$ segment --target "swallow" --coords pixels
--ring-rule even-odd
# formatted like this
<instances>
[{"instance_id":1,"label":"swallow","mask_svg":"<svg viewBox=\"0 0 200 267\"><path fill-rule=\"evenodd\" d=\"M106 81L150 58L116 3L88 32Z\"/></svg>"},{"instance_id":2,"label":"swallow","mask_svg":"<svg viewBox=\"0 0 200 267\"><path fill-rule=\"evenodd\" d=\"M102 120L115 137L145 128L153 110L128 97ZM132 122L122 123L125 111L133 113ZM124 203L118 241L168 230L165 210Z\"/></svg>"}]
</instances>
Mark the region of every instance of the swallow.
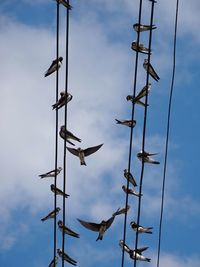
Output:
<instances>
[{"instance_id":1,"label":"swallow","mask_svg":"<svg viewBox=\"0 0 200 267\"><path fill-rule=\"evenodd\" d=\"M128 190L127 188L124 184L122 187L122 188L124 192L129 194L137 196L138 197L143 195L141 194L140 194L136 192L134 191L136 190L129 188Z\"/></svg>"},{"instance_id":2,"label":"swallow","mask_svg":"<svg viewBox=\"0 0 200 267\"><path fill-rule=\"evenodd\" d=\"M80 161L81 166L82 165L85 165L86 167L85 158L85 157L90 155L94 153L100 149L103 144L100 144L100 145L92 147L86 148L88 149L83 149L79 148L75 149L74 148L66 147L69 152L78 157L79 157Z\"/></svg>"},{"instance_id":3,"label":"swallow","mask_svg":"<svg viewBox=\"0 0 200 267\"><path fill-rule=\"evenodd\" d=\"M159 164L161 163L157 161L156 161L149 157L152 156L157 155L157 153L149 153L144 151L140 151L137 155L138 159L146 163Z\"/></svg>"},{"instance_id":4,"label":"swallow","mask_svg":"<svg viewBox=\"0 0 200 267\"><path fill-rule=\"evenodd\" d=\"M68 92L66 96L66 93L64 91L62 92L60 92L60 97L58 101L54 104L52 106L53 111L55 109L57 110L64 106L64 105L72 100L73 96L69 93Z\"/></svg>"},{"instance_id":5,"label":"swallow","mask_svg":"<svg viewBox=\"0 0 200 267\"><path fill-rule=\"evenodd\" d=\"M55 0L60 4L61 4L65 7L70 10L72 9L72 6L69 4L64 0Z\"/></svg>"},{"instance_id":6,"label":"swallow","mask_svg":"<svg viewBox=\"0 0 200 267\"><path fill-rule=\"evenodd\" d=\"M57 176L62 170L61 166L60 168L59 166L55 171L55 169L46 173L39 175L40 178L43 179L41 178L51 177L55 177L55 174Z\"/></svg>"},{"instance_id":7,"label":"swallow","mask_svg":"<svg viewBox=\"0 0 200 267\"><path fill-rule=\"evenodd\" d=\"M131 46L132 50L145 54L149 54L149 50L150 52L151 55L151 50L150 50L143 45L142 43L138 43L135 41L133 41Z\"/></svg>"},{"instance_id":8,"label":"swallow","mask_svg":"<svg viewBox=\"0 0 200 267\"><path fill-rule=\"evenodd\" d=\"M118 125L119 124L134 128L136 124L136 121L134 120L121 120L115 119Z\"/></svg>"},{"instance_id":9,"label":"swallow","mask_svg":"<svg viewBox=\"0 0 200 267\"><path fill-rule=\"evenodd\" d=\"M120 240L119 242L119 246L120 246L122 250L126 251L128 254L130 252L130 248L125 244L123 240Z\"/></svg>"},{"instance_id":10,"label":"swallow","mask_svg":"<svg viewBox=\"0 0 200 267\"><path fill-rule=\"evenodd\" d=\"M56 266L58 262L58 258L56 255L49 265L49 267L56 267Z\"/></svg>"},{"instance_id":11,"label":"swallow","mask_svg":"<svg viewBox=\"0 0 200 267\"><path fill-rule=\"evenodd\" d=\"M65 232L63 233L74 237L79 238L79 234L78 234L70 229L71 228L66 227L60 219L58 222L58 225L59 229L62 233Z\"/></svg>"},{"instance_id":12,"label":"swallow","mask_svg":"<svg viewBox=\"0 0 200 267\"><path fill-rule=\"evenodd\" d=\"M70 141L68 140L70 139L80 142L82 142L80 141L82 140L77 137L72 133L66 129L64 125L60 127L60 129L59 133L60 137L64 139L67 142L74 146L74 144Z\"/></svg>"},{"instance_id":13,"label":"swallow","mask_svg":"<svg viewBox=\"0 0 200 267\"><path fill-rule=\"evenodd\" d=\"M69 263L75 266L77 265L77 262L66 254L64 251L63 253L61 249L57 249L57 252L59 256Z\"/></svg>"},{"instance_id":14,"label":"swallow","mask_svg":"<svg viewBox=\"0 0 200 267\"><path fill-rule=\"evenodd\" d=\"M135 97L133 101L136 102L145 96L150 92L151 87L151 83L148 83L148 85L145 85L141 90Z\"/></svg>"},{"instance_id":15,"label":"swallow","mask_svg":"<svg viewBox=\"0 0 200 267\"><path fill-rule=\"evenodd\" d=\"M57 59L53 60L51 65L47 71L46 72L44 76L46 77L53 73L54 72L61 67L62 61L63 61L63 57L59 57L57 61Z\"/></svg>"},{"instance_id":16,"label":"swallow","mask_svg":"<svg viewBox=\"0 0 200 267\"><path fill-rule=\"evenodd\" d=\"M124 176L128 181L129 179L129 181L135 188L137 185L137 184L134 178L130 172L129 173L127 169L125 169L124 172Z\"/></svg>"},{"instance_id":17,"label":"swallow","mask_svg":"<svg viewBox=\"0 0 200 267\"><path fill-rule=\"evenodd\" d=\"M139 99L134 100L136 99L132 96L130 95L129 95L126 97L127 101L131 101L133 103L138 104L144 107L146 106L150 106L147 104L147 105Z\"/></svg>"},{"instance_id":18,"label":"swallow","mask_svg":"<svg viewBox=\"0 0 200 267\"><path fill-rule=\"evenodd\" d=\"M152 234L152 231L150 231L154 228L152 227L144 227L140 225L138 225L135 221L131 221L130 226L131 224L131 228L135 231L139 233L145 233Z\"/></svg>"},{"instance_id":19,"label":"swallow","mask_svg":"<svg viewBox=\"0 0 200 267\"><path fill-rule=\"evenodd\" d=\"M158 75L152 66L148 61L148 59L144 59L144 61L143 66L145 70L149 72L149 76L150 74L154 80L155 79L157 81L161 80L160 79Z\"/></svg>"},{"instance_id":20,"label":"swallow","mask_svg":"<svg viewBox=\"0 0 200 267\"><path fill-rule=\"evenodd\" d=\"M67 197L66 198L70 196L71 195L65 194L63 194L65 193L58 188L53 185L55 184L51 184L50 187L52 192L55 193L57 194L55 195L59 195Z\"/></svg>"},{"instance_id":21,"label":"swallow","mask_svg":"<svg viewBox=\"0 0 200 267\"><path fill-rule=\"evenodd\" d=\"M133 26L134 30L137 32L141 32L153 30L157 28L155 25L150 26L152 25L145 25L137 23L136 22Z\"/></svg>"},{"instance_id":22,"label":"swallow","mask_svg":"<svg viewBox=\"0 0 200 267\"><path fill-rule=\"evenodd\" d=\"M55 217L59 212L61 210L58 206L55 210L51 211L48 215L41 219L41 221L47 221L45 220L50 219L55 218Z\"/></svg>"},{"instance_id":23,"label":"swallow","mask_svg":"<svg viewBox=\"0 0 200 267\"><path fill-rule=\"evenodd\" d=\"M125 208L118 208L118 210L111 215L113 216L117 216L118 215L127 213L130 208L129 204L128 206L127 204L127 210L125 206Z\"/></svg>"}]
</instances>

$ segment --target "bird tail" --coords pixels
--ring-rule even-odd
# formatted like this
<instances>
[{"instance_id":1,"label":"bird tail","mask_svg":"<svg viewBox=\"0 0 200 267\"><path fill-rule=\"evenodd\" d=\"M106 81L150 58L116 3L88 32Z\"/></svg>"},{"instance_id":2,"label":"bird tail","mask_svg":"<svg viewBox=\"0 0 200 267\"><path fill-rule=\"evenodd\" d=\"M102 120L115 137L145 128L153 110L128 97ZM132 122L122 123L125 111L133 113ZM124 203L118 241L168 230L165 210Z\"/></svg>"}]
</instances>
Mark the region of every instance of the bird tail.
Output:
<instances>
[{"instance_id":1,"label":"bird tail","mask_svg":"<svg viewBox=\"0 0 200 267\"><path fill-rule=\"evenodd\" d=\"M46 219L47 218L42 218L41 220L43 223Z\"/></svg>"},{"instance_id":2,"label":"bird tail","mask_svg":"<svg viewBox=\"0 0 200 267\"><path fill-rule=\"evenodd\" d=\"M83 161L85 160L81 161L81 165L83 165L87 166L85 161Z\"/></svg>"},{"instance_id":3,"label":"bird tail","mask_svg":"<svg viewBox=\"0 0 200 267\"><path fill-rule=\"evenodd\" d=\"M151 262L151 259L150 258L146 258L147 263L148 262Z\"/></svg>"},{"instance_id":4,"label":"bird tail","mask_svg":"<svg viewBox=\"0 0 200 267\"><path fill-rule=\"evenodd\" d=\"M120 121L117 119L115 119L118 125L119 123L120 125Z\"/></svg>"},{"instance_id":5,"label":"bird tail","mask_svg":"<svg viewBox=\"0 0 200 267\"><path fill-rule=\"evenodd\" d=\"M66 141L72 145L74 146L76 145L72 143L72 142L67 139Z\"/></svg>"},{"instance_id":6,"label":"bird tail","mask_svg":"<svg viewBox=\"0 0 200 267\"><path fill-rule=\"evenodd\" d=\"M151 162L154 164L160 164L160 162L156 161Z\"/></svg>"}]
</instances>

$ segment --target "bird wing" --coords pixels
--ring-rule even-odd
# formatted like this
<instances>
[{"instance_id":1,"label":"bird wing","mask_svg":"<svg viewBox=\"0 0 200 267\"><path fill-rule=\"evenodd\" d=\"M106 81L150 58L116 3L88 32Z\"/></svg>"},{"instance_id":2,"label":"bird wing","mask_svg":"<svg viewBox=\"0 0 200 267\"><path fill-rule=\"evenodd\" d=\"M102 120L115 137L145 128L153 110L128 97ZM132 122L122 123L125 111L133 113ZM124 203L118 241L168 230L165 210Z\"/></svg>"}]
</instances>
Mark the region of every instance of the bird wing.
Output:
<instances>
[{"instance_id":1,"label":"bird wing","mask_svg":"<svg viewBox=\"0 0 200 267\"><path fill-rule=\"evenodd\" d=\"M69 152L76 156L80 155L79 154L77 150L77 149L72 148L68 147L66 147Z\"/></svg>"},{"instance_id":2,"label":"bird wing","mask_svg":"<svg viewBox=\"0 0 200 267\"><path fill-rule=\"evenodd\" d=\"M113 216L120 215L121 214L125 214L126 210L128 211L130 207L131 206L127 205L127 210L125 206L125 208L118 208L118 209L114 214L113 212Z\"/></svg>"},{"instance_id":3,"label":"bird wing","mask_svg":"<svg viewBox=\"0 0 200 267\"><path fill-rule=\"evenodd\" d=\"M100 144L100 145L92 147L90 147L84 150L84 155L87 156L88 156L94 153L100 149L103 144Z\"/></svg>"},{"instance_id":4,"label":"bird wing","mask_svg":"<svg viewBox=\"0 0 200 267\"><path fill-rule=\"evenodd\" d=\"M107 220L106 223L106 229L108 229L110 227L114 220L115 216L113 216Z\"/></svg>"},{"instance_id":5,"label":"bird wing","mask_svg":"<svg viewBox=\"0 0 200 267\"><path fill-rule=\"evenodd\" d=\"M84 227L90 230L98 232L100 228L100 224L89 222L78 219L77 219Z\"/></svg>"},{"instance_id":6,"label":"bird wing","mask_svg":"<svg viewBox=\"0 0 200 267\"><path fill-rule=\"evenodd\" d=\"M135 250L134 251L139 254L140 254L144 251L148 249L148 247L141 247L143 248L138 248Z\"/></svg>"}]
</instances>

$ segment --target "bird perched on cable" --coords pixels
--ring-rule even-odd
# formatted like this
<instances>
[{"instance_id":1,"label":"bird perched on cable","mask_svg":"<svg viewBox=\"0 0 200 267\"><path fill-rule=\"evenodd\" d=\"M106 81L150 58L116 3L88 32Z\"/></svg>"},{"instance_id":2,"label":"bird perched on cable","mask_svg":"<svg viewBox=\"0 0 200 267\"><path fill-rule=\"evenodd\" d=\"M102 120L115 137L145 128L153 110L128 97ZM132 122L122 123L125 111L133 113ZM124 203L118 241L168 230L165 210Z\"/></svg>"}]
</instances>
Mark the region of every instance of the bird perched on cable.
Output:
<instances>
[{"instance_id":1,"label":"bird perched on cable","mask_svg":"<svg viewBox=\"0 0 200 267\"><path fill-rule=\"evenodd\" d=\"M56 255L49 265L49 267L56 267L56 266L58 262L58 258Z\"/></svg>"},{"instance_id":2,"label":"bird perched on cable","mask_svg":"<svg viewBox=\"0 0 200 267\"><path fill-rule=\"evenodd\" d=\"M78 157L79 157L80 161L81 166L82 165L85 165L86 167L85 157L86 157L94 153L100 149L103 144L100 144L100 145L92 147L86 148L88 149L83 149L79 148L75 149L74 148L66 147L69 152Z\"/></svg>"},{"instance_id":3,"label":"bird perched on cable","mask_svg":"<svg viewBox=\"0 0 200 267\"><path fill-rule=\"evenodd\" d=\"M69 263L75 266L77 265L77 262L64 252L63 253L61 249L57 249L57 252L59 256Z\"/></svg>"},{"instance_id":4,"label":"bird perched on cable","mask_svg":"<svg viewBox=\"0 0 200 267\"><path fill-rule=\"evenodd\" d=\"M134 128L136 124L136 121L134 120L121 120L115 119L118 125L119 124Z\"/></svg>"},{"instance_id":5,"label":"bird perched on cable","mask_svg":"<svg viewBox=\"0 0 200 267\"><path fill-rule=\"evenodd\" d=\"M138 104L144 107L146 106L145 103L139 100L134 100L136 99L132 97L134 96L129 95L126 97L127 101L131 101L133 103ZM148 104L147 105L148 107Z\"/></svg>"},{"instance_id":6,"label":"bird perched on cable","mask_svg":"<svg viewBox=\"0 0 200 267\"><path fill-rule=\"evenodd\" d=\"M69 228L65 226L61 220L59 220L58 223L59 230L63 233L63 231L65 235L66 234L74 237L79 238L79 234L73 231Z\"/></svg>"},{"instance_id":7,"label":"bird perched on cable","mask_svg":"<svg viewBox=\"0 0 200 267\"><path fill-rule=\"evenodd\" d=\"M150 26L152 25L147 25L136 23L133 25L133 27L136 32L140 32L152 30L156 29L157 27L154 25Z\"/></svg>"},{"instance_id":8,"label":"bird perched on cable","mask_svg":"<svg viewBox=\"0 0 200 267\"><path fill-rule=\"evenodd\" d=\"M64 139L67 142L74 146L74 144L70 141L68 140L70 139L80 142L82 142L80 141L82 140L77 137L72 133L66 129L64 125L60 127L60 129L59 133L60 137Z\"/></svg>"},{"instance_id":9,"label":"bird perched on cable","mask_svg":"<svg viewBox=\"0 0 200 267\"><path fill-rule=\"evenodd\" d=\"M124 176L128 181L129 179L129 181L135 188L137 185L137 184L132 174L129 172L128 171L126 168L124 171Z\"/></svg>"},{"instance_id":10,"label":"bird perched on cable","mask_svg":"<svg viewBox=\"0 0 200 267\"><path fill-rule=\"evenodd\" d=\"M61 67L62 61L63 61L63 57L59 57L59 58L52 61L52 63L47 71L46 70L45 77L46 77L53 73L54 72Z\"/></svg>"},{"instance_id":11,"label":"bird perched on cable","mask_svg":"<svg viewBox=\"0 0 200 267\"><path fill-rule=\"evenodd\" d=\"M145 85L138 94L134 97L130 95L129 95L126 97L127 101L131 101L133 103L138 104L145 107L146 105L145 103L140 100L142 98L147 95L147 92L148 94L151 88L151 83L148 83L148 85ZM148 104L147 105L148 107Z\"/></svg>"},{"instance_id":12,"label":"bird perched on cable","mask_svg":"<svg viewBox=\"0 0 200 267\"><path fill-rule=\"evenodd\" d=\"M55 109L57 110L64 106L64 105L72 100L73 96L69 93L66 94L63 90L63 92L60 92L60 97L58 101L54 104L52 106L53 111Z\"/></svg>"},{"instance_id":13,"label":"bird perched on cable","mask_svg":"<svg viewBox=\"0 0 200 267\"><path fill-rule=\"evenodd\" d=\"M159 154L157 153L147 153L149 152L143 151L141 150L137 155L138 159L146 163L159 164L161 163L149 157L152 156Z\"/></svg>"},{"instance_id":14,"label":"bird perched on cable","mask_svg":"<svg viewBox=\"0 0 200 267\"><path fill-rule=\"evenodd\" d=\"M56 185L52 184L50 186L52 192L55 193L57 194L55 195L59 195L67 197L66 198L70 196L71 195L65 194L64 193L64 192L58 188L54 186Z\"/></svg>"},{"instance_id":15,"label":"bird perched on cable","mask_svg":"<svg viewBox=\"0 0 200 267\"><path fill-rule=\"evenodd\" d=\"M41 221L45 221L49 219L55 218L55 217L59 212L61 210L58 206L55 210L51 211L48 215L41 219Z\"/></svg>"},{"instance_id":16,"label":"bird perched on cable","mask_svg":"<svg viewBox=\"0 0 200 267\"><path fill-rule=\"evenodd\" d=\"M60 4L61 4L65 7L70 10L72 9L72 6L69 4L64 0L54 0L56 1Z\"/></svg>"},{"instance_id":17,"label":"bird perched on cable","mask_svg":"<svg viewBox=\"0 0 200 267\"><path fill-rule=\"evenodd\" d=\"M152 227L144 227L140 225L138 225L135 221L131 221L130 226L131 224L131 228L135 231L139 233L145 233L152 234L152 231L150 231L154 228Z\"/></svg>"},{"instance_id":18,"label":"bird perched on cable","mask_svg":"<svg viewBox=\"0 0 200 267\"><path fill-rule=\"evenodd\" d=\"M132 50L145 54L149 54L149 49L145 47L142 43L138 43L135 41L133 41L131 46ZM151 55L151 50L150 53Z\"/></svg>"},{"instance_id":19,"label":"bird perched on cable","mask_svg":"<svg viewBox=\"0 0 200 267\"><path fill-rule=\"evenodd\" d=\"M148 61L148 59L144 59L144 61L143 66L146 71L148 71L152 78L156 80L157 81L161 80L160 79L158 75L152 66Z\"/></svg>"},{"instance_id":20,"label":"bird perched on cable","mask_svg":"<svg viewBox=\"0 0 200 267\"><path fill-rule=\"evenodd\" d=\"M40 178L43 179L41 178L51 177L55 177L56 174L56 176L62 171L62 167L58 167L55 171L55 169L46 173L39 175Z\"/></svg>"},{"instance_id":21,"label":"bird perched on cable","mask_svg":"<svg viewBox=\"0 0 200 267\"><path fill-rule=\"evenodd\" d=\"M124 185L123 184L122 188L124 192L138 197L143 195L141 194L140 194L136 192L135 191L134 189L130 188L129 189Z\"/></svg>"}]
</instances>

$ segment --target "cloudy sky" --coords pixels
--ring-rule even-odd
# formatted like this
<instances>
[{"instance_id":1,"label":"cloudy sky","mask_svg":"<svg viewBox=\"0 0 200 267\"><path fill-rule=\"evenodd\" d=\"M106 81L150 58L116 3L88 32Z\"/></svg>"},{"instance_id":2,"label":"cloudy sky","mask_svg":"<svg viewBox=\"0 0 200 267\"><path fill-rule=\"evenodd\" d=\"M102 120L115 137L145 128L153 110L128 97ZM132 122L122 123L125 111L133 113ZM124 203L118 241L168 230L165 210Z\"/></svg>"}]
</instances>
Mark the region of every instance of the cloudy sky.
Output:
<instances>
[{"instance_id":1,"label":"cloudy sky","mask_svg":"<svg viewBox=\"0 0 200 267\"><path fill-rule=\"evenodd\" d=\"M126 181L123 176L123 170L127 168L129 139L129 129L115 124L115 119L129 119L131 112L131 105L126 100L126 96L132 93L135 54L130 48L131 42L137 38L132 26L138 19L138 1L124 0L96 0L78 1L74 0L72 4L73 8L70 14L70 27L69 92L74 96L68 107L68 129L82 139L83 148L104 143L103 147L94 155L86 159L88 167L80 166L79 161L70 154L67 159L67 193L71 194L66 204L67 224L81 235L80 240L66 237L66 252L77 261L79 266L121 266L121 252L118 243L123 234L123 219L118 217L105 235L104 240L96 242L97 233L85 230L75 218L97 222L108 218L119 207L125 206L125 195L121 188ZM0 93L1 143L0 157L1 161L0 212L0 264L5 267L47 267L53 256L53 220L43 223L39 220L53 209L53 195L50 189L51 179L40 180L38 175L54 168L55 113L50 109L55 100L55 74L44 79L44 73L56 56L55 39L56 6L54 0L8 0L0 3L0 44L1 69L0 73L1 87ZM200 213L199 176L199 104L200 92L198 83L200 54L199 16L200 4L198 0L189 1L181 0L180 5L177 46L177 67L173 101L164 217L161 262L161 267L200 267L199 230ZM152 259L151 263L138 262L139 266L155 266L158 237L158 227L168 101L172 69L173 31L176 0L159 1L155 6L155 22L157 30L153 32L152 53L151 62L161 78L158 84L152 80L152 88L149 97L146 150L159 153L157 158L162 163L158 166L145 165L141 220L141 224L154 227L153 236L141 236L138 246L150 246L145 255ZM139 182L141 164L136 157L136 153L141 149L143 116L143 108L137 105L135 117L138 123L134 130L134 145L131 171ZM65 56L65 9L61 6L60 55ZM145 56L140 54L137 92L143 87L146 76L142 66ZM142 22L148 25L150 17L150 1L143 0ZM128 217L128 224L137 216L137 199L129 197L131 207ZM127 243L130 247L134 246L135 235L128 225L127 236ZM63 91L65 70L64 63L60 71L59 91ZM63 141L59 139L59 154L58 165L63 166ZM143 43L147 44L148 33L143 33L141 37ZM63 109L59 114L59 125L63 124ZM126 266L133 264L126 254L125 261ZM58 185L62 186L62 172L58 178ZM61 247L61 236L58 232L58 247Z\"/></svg>"}]
</instances>

